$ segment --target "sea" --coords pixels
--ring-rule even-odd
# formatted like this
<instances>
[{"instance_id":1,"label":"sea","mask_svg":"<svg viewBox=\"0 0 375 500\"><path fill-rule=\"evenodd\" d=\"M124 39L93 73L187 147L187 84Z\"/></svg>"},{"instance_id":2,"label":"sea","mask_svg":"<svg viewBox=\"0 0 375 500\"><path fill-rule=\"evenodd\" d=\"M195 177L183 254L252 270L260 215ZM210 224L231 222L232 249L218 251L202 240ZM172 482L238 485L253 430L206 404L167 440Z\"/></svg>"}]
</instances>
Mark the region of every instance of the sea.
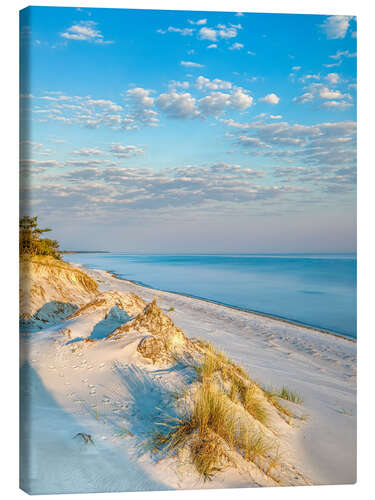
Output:
<instances>
[{"instance_id":1,"label":"sea","mask_svg":"<svg viewBox=\"0 0 375 500\"><path fill-rule=\"evenodd\" d=\"M356 338L356 275L357 261L356 254L192 254L186 255L106 253L75 253L64 255L64 260L90 268L111 271L121 278L156 289L184 294L222 304L287 320L351 338Z\"/></svg>"}]
</instances>

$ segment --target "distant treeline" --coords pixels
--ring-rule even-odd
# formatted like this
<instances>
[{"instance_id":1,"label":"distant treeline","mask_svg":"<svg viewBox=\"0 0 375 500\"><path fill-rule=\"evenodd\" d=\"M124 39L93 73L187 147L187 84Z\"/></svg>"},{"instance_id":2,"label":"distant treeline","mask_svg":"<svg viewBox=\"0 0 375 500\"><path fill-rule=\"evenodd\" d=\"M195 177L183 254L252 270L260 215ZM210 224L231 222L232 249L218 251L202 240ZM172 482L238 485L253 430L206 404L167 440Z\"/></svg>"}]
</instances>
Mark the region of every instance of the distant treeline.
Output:
<instances>
[{"instance_id":1,"label":"distant treeline","mask_svg":"<svg viewBox=\"0 0 375 500\"><path fill-rule=\"evenodd\" d=\"M19 244L20 256L27 256L44 255L51 256L57 259L62 259L59 250L59 243L55 240L47 238L40 238L43 233L51 231L48 227L43 229L38 227L37 217L24 216L20 219L19 232Z\"/></svg>"}]
</instances>

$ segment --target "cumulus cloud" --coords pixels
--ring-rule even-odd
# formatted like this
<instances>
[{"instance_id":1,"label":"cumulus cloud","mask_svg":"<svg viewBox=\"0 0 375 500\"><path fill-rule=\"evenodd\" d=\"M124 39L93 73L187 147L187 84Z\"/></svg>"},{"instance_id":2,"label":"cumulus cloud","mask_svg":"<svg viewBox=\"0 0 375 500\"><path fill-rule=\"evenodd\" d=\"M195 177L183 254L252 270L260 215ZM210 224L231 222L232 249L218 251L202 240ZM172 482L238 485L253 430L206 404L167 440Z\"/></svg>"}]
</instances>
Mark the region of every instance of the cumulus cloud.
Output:
<instances>
[{"instance_id":1,"label":"cumulus cloud","mask_svg":"<svg viewBox=\"0 0 375 500\"><path fill-rule=\"evenodd\" d=\"M327 74L325 77L325 79L329 81L329 83L333 85L339 83L340 79L339 75L336 73L332 73L334 72Z\"/></svg>"},{"instance_id":2,"label":"cumulus cloud","mask_svg":"<svg viewBox=\"0 0 375 500\"><path fill-rule=\"evenodd\" d=\"M85 102L90 106L97 106L105 109L112 112L117 112L123 110L122 106L116 104L110 100L98 99L89 99Z\"/></svg>"},{"instance_id":3,"label":"cumulus cloud","mask_svg":"<svg viewBox=\"0 0 375 500\"><path fill-rule=\"evenodd\" d=\"M261 122L239 123L231 120L221 120L230 127L240 131L246 130L246 135L241 131L237 139L237 144L259 150L258 154L279 158L289 157L300 158L309 163L324 165L347 163L355 162L356 123L351 121L324 123L313 125L291 124L287 122L267 123ZM342 107L341 101L328 101L327 105Z\"/></svg>"},{"instance_id":4,"label":"cumulus cloud","mask_svg":"<svg viewBox=\"0 0 375 500\"><path fill-rule=\"evenodd\" d=\"M215 42L217 39L217 32L215 29L204 27L203 27L199 30L199 34L198 37L202 40L209 40Z\"/></svg>"},{"instance_id":5,"label":"cumulus cloud","mask_svg":"<svg viewBox=\"0 0 375 500\"><path fill-rule=\"evenodd\" d=\"M350 20L354 18L351 16L345 16L339 15L335 16L328 16L320 26L325 33L328 39L340 39L345 38L349 26Z\"/></svg>"},{"instance_id":6,"label":"cumulus cloud","mask_svg":"<svg viewBox=\"0 0 375 500\"><path fill-rule=\"evenodd\" d=\"M220 39L229 39L234 38L238 35L238 30L243 28L239 23L238 25L230 24L229 26L220 24L215 28L211 28L205 26L200 29L198 33L198 38L202 40L208 40L214 42Z\"/></svg>"},{"instance_id":7,"label":"cumulus cloud","mask_svg":"<svg viewBox=\"0 0 375 500\"><path fill-rule=\"evenodd\" d=\"M214 49L218 47L219 46L215 43L209 45L208 44L207 49Z\"/></svg>"},{"instance_id":8,"label":"cumulus cloud","mask_svg":"<svg viewBox=\"0 0 375 500\"><path fill-rule=\"evenodd\" d=\"M113 155L114 156L120 158L129 158L145 154L145 151L143 149L133 145L127 145L125 146L119 143L112 143L110 147L110 151Z\"/></svg>"},{"instance_id":9,"label":"cumulus cloud","mask_svg":"<svg viewBox=\"0 0 375 500\"><path fill-rule=\"evenodd\" d=\"M326 99L342 99L346 96L343 94L338 90L331 90L326 87L322 87L320 90L319 95L321 98Z\"/></svg>"},{"instance_id":10,"label":"cumulus cloud","mask_svg":"<svg viewBox=\"0 0 375 500\"><path fill-rule=\"evenodd\" d=\"M186 89L189 88L190 85L188 81L177 81L173 80L169 82L168 86L171 88L182 88Z\"/></svg>"},{"instance_id":11,"label":"cumulus cloud","mask_svg":"<svg viewBox=\"0 0 375 500\"><path fill-rule=\"evenodd\" d=\"M199 107L203 115L211 115L216 116L222 113L226 106L230 105L231 101L231 97L229 94L218 92L214 92L209 95L199 100Z\"/></svg>"},{"instance_id":12,"label":"cumulus cloud","mask_svg":"<svg viewBox=\"0 0 375 500\"><path fill-rule=\"evenodd\" d=\"M100 30L96 29L97 23L93 21L81 21L80 23L74 24L68 28L65 32L61 33L60 36L66 39L72 40L83 41L87 41L99 44L109 44L114 42L112 41L105 40Z\"/></svg>"},{"instance_id":13,"label":"cumulus cloud","mask_svg":"<svg viewBox=\"0 0 375 500\"><path fill-rule=\"evenodd\" d=\"M126 95L131 101L133 106L132 112L128 118L127 116L128 123L123 126L129 129L134 128L134 123L138 123L149 126L157 126L159 121L157 112L153 108L155 100L150 94L153 92L149 89L145 89L141 87L138 87L127 90Z\"/></svg>"},{"instance_id":14,"label":"cumulus cloud","mask_svg":"<svg viewBox=\"0 0 375 500\"><path fill-rule=\"evenodd\" d=\"M238 88L232 93L231 98L231 103L233 107L240 110L244 110L248 108L252 105L253 101L253 100L252 96L248 95L242 88Z\"/></svg>"},{"instance_id":15,"label":"cumulus cloud","mask_svg":"<svg viewBox=\"0 0 375 500\"><path fill-rule=\"evenodd\" d=\"M215 90L230 89L233 87L232 86L231 82L222 80L216 78L212 80L209 79L202 76L199 76L196 80L196 87L201 90L204 89Z\"/></svg>"},{"instance_id":16,"label":"cumulus cloud","mask_svg":"<svg viewBox=\"0 0 375 500\"><path fill-rule=\"evenodd\" d=\"M242 29L242 27L240 24L236 25L231 24L230 26L222 25L218 25L219 30L218 31L218 36L224 39L228 39L236 37L238 33L237 32L238 29Z\"/></svg>"},{"instance_id":17,"label":"cumulus cloud","mask_svg":"<svg viewBox=\"0 0 375 500\"><path fill-rule=\"evenodd\" d=\"M302 104L309 102L312 102L314 98L314 94L311 92L307 92L298 97L293 98L293 102L296 102Z\"/></svg>"},{"instance_id":18,"label":"cumulus cloud","mask_svg":"<svg viewBox=\"0 0 375 500\"><path fill-rule=\"evenodd\" d=\"M197 117L200 114L196 107L196 99L189 93L178 93L173 89L166 93L160 94L157 100L157 104L160 110L164 112L169 118L180 119L188 119Z\"/></svg>"},{"instance_id":19,"label":"cumulus cloud","mask_svg":"<svg viewBox=\"0 0 375 500\"><path fill-rule=\"evenodd\" d=\"M241 50L244 46L243 44L236 42L232 44L229 48L229 50Z\"/></svg>"},{"instance_id":20,"label":"cumulus cloud","mask_svg":"<svg viewBox=\"0 0 375 500\"><path fill-rule=\"evenodd\" d=\"M259 100L263 102L265 102L269 104L279 104L277 103L281 100L280 99L276 94L272 93L271 93L260 99Z\"/></svg>"}]
</instances>

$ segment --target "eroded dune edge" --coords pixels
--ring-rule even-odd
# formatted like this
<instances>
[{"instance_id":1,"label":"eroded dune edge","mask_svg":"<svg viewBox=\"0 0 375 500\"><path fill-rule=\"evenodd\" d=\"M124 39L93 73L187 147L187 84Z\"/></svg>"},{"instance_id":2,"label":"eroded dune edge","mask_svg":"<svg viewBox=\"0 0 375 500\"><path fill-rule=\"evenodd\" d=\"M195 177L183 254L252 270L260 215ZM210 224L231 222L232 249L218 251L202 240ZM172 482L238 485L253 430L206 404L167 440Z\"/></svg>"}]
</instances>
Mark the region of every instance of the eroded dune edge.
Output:
<instances>
[{"instance_id":1,"label":"eroded dune edge","mask_svg":"<svg viewBox=\"0 0 375 500\"><path fill-rule=\"evenodd\" d=\"M87 271L49 258L23 262L21 269L21 487L31 493L52 493L271 486L347 483L355 482L355 344L339 338L187 297L149 289L118 279L103 271Z\"/></svg>"}]
</instances>

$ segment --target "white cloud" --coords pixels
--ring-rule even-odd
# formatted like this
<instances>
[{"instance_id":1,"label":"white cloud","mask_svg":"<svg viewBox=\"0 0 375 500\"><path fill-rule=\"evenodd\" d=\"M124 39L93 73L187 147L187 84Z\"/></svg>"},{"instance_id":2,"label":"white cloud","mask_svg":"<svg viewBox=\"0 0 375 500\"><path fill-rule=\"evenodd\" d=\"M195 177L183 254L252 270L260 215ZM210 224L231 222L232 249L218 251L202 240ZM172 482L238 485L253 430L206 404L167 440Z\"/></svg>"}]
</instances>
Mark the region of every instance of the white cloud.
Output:
<instances>
[{"instance_id":1,"label":"white cloud","mask_svg":"<svg viewBox=\"0 0 375 500\"><path fill-rule=\"evenodd\" d=\"M303 82L303 83L307 81L308 80L320 80L320 74L307 74L299 78L299 81Z\"/></svg>"},{"instance_id":2,"label":"white cloud","mask_svg":"<svg viewBox=\"0 0 375 500\"><path fill-rule=\"evenodd\" d=\"M325 79L329 81L329 83L333 84L333 85L338 83L340 80L340 78L338 74L336 73L328 73L330 74L326 75Z\"/></svg>"},{"instance_id":3,"label":"white cloud","mask_svg":"<svg viewBox=\"0 0 375 500\"><path fill-rule=\"evenodd\" d=\"M343 110L349 107L353 106L354 105L345 101L340 101L330 100L332 101L327 101L322 104L323 107L334 109Z\"/></svg>"},{"instance_id":4,"label":"white cloud","mask_svg":"<svg viewBox=\"0 0 375 500\"><path fill-rule=\"evenodd\" d=\"M193 25L205 25L207 23L207 19L203 18L205 19L201 19L196 21L188 20L189 23Z\"/></svg>"},{"instance_id":5,"label":"white cloud","mask_svg":"<svg viewBox=\"0 0 375 500\"><path fill-rule=\"evenodd\" d=\"M168 32L172 32L179 33L183 36L192 36L192 35L195 30L192 28L177 28L170 26L167 30Z\"/></svg>"},{"instance_id":6,"label":"white cloud","mask_svg":"<svg viewBox=\"0 0 375 500\"><path fill-rule=\"evenodd\" d=\"M245 110L251 106L253 102L253 98L249 95L241 88L238 88L232 93L231 98L231 105L237 109L241 110Z\"/></svg>"},{"instance_id":7,"label":"white cloud","mask_svg":"<svg viewBox=\"0 0 375 500\"><path fill-rule=\"evenodd\" d=\"M243 44L236 42L230 46L229 49L230 50L241 50L244 46Z\"/></svg>"},{"instance_id":8,"label":"white cloud","mask_svg":"<svg viewBox=\"0 0 375 500\"><path fill-rule=\"evenodd\" d=\"M328 39L341 39L345 37L349 27L349 23L353 16L343 16L339 15L337 16L333 16L327 17L324 21L320 26L326 34Z\"/></svg>"},{"instance_id":9,"label":"white cloud","mask_svg":"<svg viewBox=\"0 0 375 500\"><path fill-rule=\"evenodd\" d=\"M230 27L228 27L224 25L218 25L219 30L217 35L224 39L228 39L233 38L237 36L237 30L242 28L242 26L240 25L230 25Z\"/></svg>"},{"instance_id":10,"label":"white cloud","mask_svg":"<svg viewBox=\"0 0 375 500\"><path fill-rule=\"evenodd\" d=\"M296 102L302 104L309 102L312 102L314 98L314 94L311 92L307 92L298 97L293 98L293 102Z\"/></svg>"},{"instance_id":11,"label":"white cloud","mask_svg":"<svg viewBox=\"0 0 375 500\"><path fill-rule=\"evenodd\" d=\"M152 109L155 101L150 95L152 91L148 89L137 87L138 88L129 89L125 94L132 100L134 109L131 116L127 117L128 122L124 124L124 128L127 129L133 128L133 121L141 123L145 125L152 126L157 126L158 122L157 113L156 111Z\"/></svg>"},{"instance_id":12,"label":"white cloud","mask_svg":"<svg viewBox=\"0 0 375 500\"><path fill-rule=\"evenodd\" d=\"M105 154L105 152L100 150L96 148L83 148L81 149L72 151L72 154L82 156L97 156Z\"/></svg>"},{"instance_id":13,"label":"white cloud","mask_svg":"<svg viewBox=\"0 0 375 500\"><path fill-rule=\"evenodd\" d=\"M279 104L277 103L281 100L280 99L276 94L272 93L271 93L260 99L259 100L263 102L265 102L269 104Z\"/></svg>"},{"instance_id":14,"label":"white cloud","mask_svg":"<svg viewBox=\"0 0 375 500\"><path fill-rule=\"evenodd\" d=\"M107 44L114 43L111 41L105 41L103 36L100 31L101 30L96 29L97 23L93 21L81 21L80 23L74 24L70 27L64 32L59 35L66 39L72 40L83 41L87 41L96 43L101 44Z\"/></svg>"},{"instance_id":15,"label":"white cloud","mask_svg":"<svg viewBox=\"0 0 375 500\"><path fill-rule=\"evenodd\" d=\"M99 99L95 100L93 99L89 99L86 101L88 105L93 106L97 106L105 109L109 111L117 112L123 110L122 106L116 104L110 100Z\"/></svg>"},{"instance_id":16,"label":"white cloud","mask_svg":"<svg viewBox=\"0 0 375 500\"><path fill-rule=\"evenodd\" d=\"M137 104L141 105L145 107L151 107L154 103L154 98L150 96L151 90L146 89L139 87L131 89L127 90L127 95L132 97L137 103Z\"/></svg>"},{"instance_id":17,"label":"white cloud","mask_svg":"<svg viewBox=\"0 0 375 500\"><path fill-rule=\"evenodd\" d=\"M210 95L203 98L199 100L198 104L201 111L203 115L211 115L216 116L222 113L226 106L230 105L231 101L231 95L219 92L215 92Z\"/></svg>"},{"instance_id":18,"label":"white cloud","mask_svg":"<svg viewBox=\"0 0 375 500\"><path fill-rule=\"evenodd\" d=\"M193 67L200 68L204 67L204 65L197 63L189 61L182 61L179 63L183 66L188 67Z\"/></svg>"},{"instance_id":19,"label":"white cloud","mask_svg":"<svg viewBox=\"0 0 375 500\"><path fill-rule=\"evenodd\" d=\"M129 158L145 154L145 152L143 149L133 145L127 145L125 146L119 143L112 143L110 147L110 151L113 155L114 156L120 158Z\"/></svg>"},{"instance_id":20,"label":"white cloud","mask_svg":"<svg viewBox=\"0 0 375 500\"><path fill-rule=\"evenodd\" d=\"M178 93L173 89L166 93L160 94L157 100L157 104L160 110L166 113L167 117L177 119L188 119L197 117L199 113L196 107L196 99L189 93Z\"/></svg>"},{"instance_id":21,"label":"white cloud","mask_svg":"<svg viewBox=\"0 0 375 500\"><path fill-rule=\"evenodd\" d=\"M248 56L249 55L256 56L256 53L252 51L247 51Z\"/></svg>"},{"instance_id":22,"label":"white cloud","mask_svg":"<svg viewBox=\"0 0 375 500\"><path fill-rule=\"evenodd\" d=\"M349 58L353 58L357 56L357 54L355 53L351 53L347 50L343 51L338 50L335 55L330 55L329 57L336 60L340 60L345 57Z\"/></svg>"},{"instance_id":23,"label":"white cloud","mask_svg":"<svg viewBox=\"0 0 375 500\"><path fill-rule=\"evenodd\" d=\"M177 81L173 80L169 82L168 86L171 88L182 88L186 89L189 88L190 85L188 81Z\"/></svg>"},{"instance_id":24,"label":"white cloud","mask_svg":"<svg viewBox=\"0 0 375 500\"><path fill-rule=\"evenodd\" d=\"M209 40L215 43L219 39L228 39L236 37L239 29L242 29L242 26L240 24L236 25L231 24L230 26L219 24L216 29L204 26L199 30L198 37L202 40Z\"/></svg>"},{"instance_id":25,"label":"white cloud","mask_svg":"<svg viewBox=\"0 0 375 500\"><path fill-rule=\"evenodd\" d=\"M292 69L294 71L299 71L301 68L301 66L293 66Z\"/></svg>"},{"instance_id":26,"label":"white cloud","mask_svg":"<svg viewBox=\"0 0 375 500\"><path fill-rule=\"evenodd\" d=\"M209 40L215 42L217 39L217 33L215 29L210 28L206 27L202 27L199 31L199 38L203 40Z\"/></svg>"},{"instance_id":27,"label":"white cloud","mask_svg":"<svg viewBox=\"0 0 375 500\"><path fill-rule=\"evenodd\" d=\"M201 90L202 89L206 88L212 90L214 90L231 89L232 85L230 81L224 81L216 78L213 80L211 80L202 76L199 76L196 80L196 87Z\"/></svg>"},{"instance_id":28,"label":"white cloud","mask_svg":"<svg viewBox=\"0 0 375 500\"><path fill-rule=\"evenodd\" d=\"M213 49L218 47L219 46L215 43L209 45L208 44L207 49Z\"/></svg>"},{"instance_id":29,"label":"white cloud","mask_svg":"<svg viewBox=\"0 0 375 500\"><path fill-rule=\"evenodd\" d=\"M254 137L243 136L239 136L238 140L239 144L240 144L245 147L266 147L267 145L259 139Z\"/></svg>"},{"instance_id":30,"label":"white cloud","mask_svg":"<svg viewBox=\"0 0 375 500\"><path fill-rule=\"evenodd\" d=\"M342 99L347 96L342 94L339 90L331 90L326 87L322 87L320 90L319 95L321 98L326 99Z\"/></svg>"}]
</instances>

